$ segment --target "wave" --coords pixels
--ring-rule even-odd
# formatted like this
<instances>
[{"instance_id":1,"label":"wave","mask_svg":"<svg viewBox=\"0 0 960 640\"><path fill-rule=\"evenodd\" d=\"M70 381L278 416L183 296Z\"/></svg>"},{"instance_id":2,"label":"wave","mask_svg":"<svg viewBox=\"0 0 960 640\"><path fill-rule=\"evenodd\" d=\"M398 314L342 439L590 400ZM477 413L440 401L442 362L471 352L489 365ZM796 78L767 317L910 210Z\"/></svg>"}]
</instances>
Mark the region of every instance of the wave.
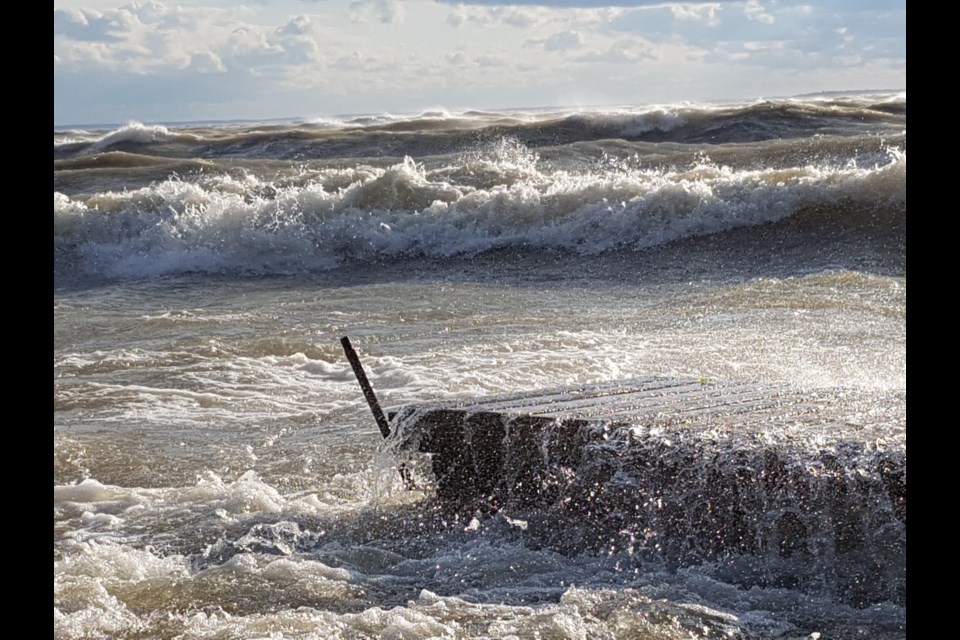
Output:
<instances>
[{"instance_id":1,"label":"wave","mask_svg":"<svg viewBox=\"0 0 960 640\"><path fill-rule=\"evenodd\" d=\"M106 148L124 142L151 142L168 139L170 135L170 131L166 127L157 125L151 126L146 126L137 122L133 122L96 140L94 144L94 148Z\"/></svg>"},{"instance_id":2,"label":"wave","mask_svg":"<svg viewBox=\"0 0 960 640\"><path fill-rule=\"evenodd\" d=\"M408 116L386 114L282 123L171 128L133 123L109 132L55 132L55 157L65 158L111 150L118 150L183 157L228 158L232 157L298 159L391 157L396 158L455 153L481 140L511 137L534 149L604 139L692 144L721 144L810 137L820 135L890 135L905 129L906 94L870 95L819 99L783 99L724 104L683 103L666 105L490 112L466 110L460 112L428 111Z\"/></svg>"},{"instance_id":3,"label":"wave","mask_svg":"<svg viewBox=\"0 0 960 640\"><path fill-rule=\"evenodd\" d=\"M883 162L865 166L851 160L840 166L821 164L736 169L704 158L683 167L645 167L639 161L619 160L576 171L550 167L523 145L503 139L480 153L464 154L457 161L430 169L410 158L384 168L367 165L312 170L269 181L252 175L199 175L190 180L173 177L136 190L100 192L84 199L54 192L54 246L61 259L70 256L70 268L113 276L133 276L185 271L249 271L270 273L332 268L347 261L371 261L403 257L442 258L508 248L524 250L560 250L589 255L619 249L641 249L684 238L777 221L811 209L834 211L830 224L842 224L849 211L906 210L906 151L886 147Z\"/></svg>"}]
</instances>

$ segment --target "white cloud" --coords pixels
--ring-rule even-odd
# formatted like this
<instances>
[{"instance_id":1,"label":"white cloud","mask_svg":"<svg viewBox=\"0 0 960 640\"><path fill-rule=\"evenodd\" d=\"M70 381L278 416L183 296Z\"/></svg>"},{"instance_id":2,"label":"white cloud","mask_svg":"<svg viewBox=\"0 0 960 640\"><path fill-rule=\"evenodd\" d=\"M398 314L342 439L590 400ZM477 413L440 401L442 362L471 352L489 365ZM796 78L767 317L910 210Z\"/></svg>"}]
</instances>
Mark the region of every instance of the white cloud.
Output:
<instances>
[{"instance_id":1,"label":"white cloud","mask_svg":"<svg viewBox=\"0 0 960 640\"><path fill-rule=\"evenodd\" d=\"M532 6L544 7L553 10L569 10L585 8L600 8L619 7L632 8L648 6L661 7L670 4L670 1L658 0L524 0L509 2L502 0L438 0L439 2L461 6L501 6L505 5ZM690 0L684 4L689 5L707 3L715 4L718 0ZM739 0L719 0L734 2Z\"/></svg>"},{"instance_id":2,"label":"white cloud","mask_svg":"<svg viewBox=\"0 0 960 640\"><path fill-rule=\"evenodd\" d=\"M286 35L290 35L294 36L301 35L306 35L310 33L311 29L311 21L309 17L305 15L300 15L288 21L285 25L277 29L279 34Z\"/></svg>"},{"instance_id":3,"label":"white cloud","mask_svg":"<svg viewBox=\"0 0 960 640\"><path fill-rule=\"evenodd\" d=\"M351 20L355 22L366 22L371 20L375 20L384 23L402 23L405 18L405 13L403 8L398 0L353 0L350 4L350 12Z\"/></svg>"},{"instance_id":4,"label":"white cloud","mask_svg":"<svg viewBox=\"0 0 960 640\"><path fill-rule=\"evenodd\" d=\"M521 29L529 28L551 22L555 17L551 11L541 7L513 7L507 6L481 7L460 5L451 10L447 19L447 23L457 27L468 25L476 27L484 27L492 25L502 24Z\"/></svg>"},{"instance_id":5,"label":"white cloud","mask_svg":"<svg viewBox=\"0 0 960 640\"><path fill-rule=\"evenodd\" d=\"M454 66L464 67L468 65L468 59L466 55L461 51L446 54L445 58L449 64L456 65Z\"/></svg>"},{"instance_id":6,"label":"white cloud","mask_svg":"<svg viewBox=\"0 0 960 640\"><path fill-rule=\"evenodd\" d=\"M362 71L367 73L385 70L388 66L380 59L369 55L365 55L356 50L347 55L339 56L330 63L329 67L334 70L350 72L355 72Z\"/></svg>"},{"instance_id":7,"label":"white cloud","mask_svg":"<svg viewBox=\"0 0 960 640\"><path fill-rule=\"evenodd\" d=\"M525 8L509 7L504 9L498 8L494 9L497 18L505 24L521 29L532 27L542 22L551 20L552 18L547 11L540 8Z\"/></svg>"},{"instance_id":8,"label":"white cloud","mask_svg":"<svg viewBox=\"0 0 960 640\"><path fill-rule=\"evenodd\" d=\"M586 29L609 23L625 13L626 9L617 7L556 9L543 6L484 6L460 5L453 8L448 15L447 22L453 26L459 27L467 25L477 27L486 27L498 25L507 25L518 29L529 30L563 27Z\"/></svg>"},{"instance_id":9,"label":"white cloud","mask_svg":"<svg viewBox=\"0 0 960 640\"><path fill-rule=\"evenodd\" d=\"M117 27L111 19L96 11L76 9L54 10L54 36L61 35L74 40L87 41L105 41L114 42L121 39L112 33Z\"/></svg>"},{"instance_id":10,"label":"white cloud","mask_svg":"<svg viewBox=\"0 0 960 640\"><path fill-rule=\"evenodd\" d=\"M581 33L570 30L556 33L546 38L543 44L544 49L548 51L566 51L576 49L582 47L584 43L584 39Z\"/></svg>"},{"instance_id":11,"label":"white cloud","mask_svg":"<svg viewBox=\"0 0 960 640\"><path fill-rule=\"evenodd\" d=\"M501 67L507 65L507 61L503 56L492 54L482 55L476 58L475 62L478 66L485 67Z\"/></svg>"},{"instance_id":12,"label":"white cloud","mask_svg":"<svg viewBox=\"0 0 960 640\"><path fill-rule=\"evenodd\" d=\"M835 56L832 58L835 63L841 66L848 67L860 65L863 61L863 57L858 54L853 54L851 55L843 55Z\"/></svg>"},{"instance_id":13,"label":"white cloud","mask_svg":"<svg viewBox=\"0 0 960 640\"><path fill-rule=\"evenodd\" d=\"M658 60L657 48L650 42L640 38L621 38L611 43L607 50L590 52L578 57L578 61L586 63L624 64L635 64L640 62Z\"/></svg>"},{"instance_id":14,"label":"white cloud","mask_svg":"<svg viewBox=\"0 0 960 640\"><path fill-rule=\"evenodd\" d=\"M718 14L721 8L720 3L708 3L704 4L673 4L668 7L677 21L704 22L710 25L715 25L719 24Z\"/></svg>"},{"instance_id":15,"label":"white cloud","mask_svg":"<svg viewBox=\"0 0 960 640\"><path fill-rule=\"evenodd\" d=\"M270 40L265 30L250 26L238 26L231 31L223 45L224 52L231 57L239 57L244 65L252 65L265 58L269 61L273 61L283 54L283 48L278 44Z\"/></svg>"},{"instance_id":16,"label":"white cloud","mask_svg":"<svg viewBox=\"0 0 960 640\"><path fill-rule=\"evenodd\" d=\"M774 16L766 11L760 4L758 0L748 0L744 9L744 13L748 19L759 22L763 24L773 24L775 20Z\"/></svg>"},{"instance_id":17,"label":"white cloud","mask_svg":"<svg viewBox=\"0 0 960 640\"><path fill-rule=\"evenodd\" d=\"M238 23L219 9L168 9L159 2L128 5L101 13L93 10L55 11L54 47L61 60L61 65L69 67L95 66L136 73L148 73L171 68L189 67L193 54L210 53L223 44L230 31L223 26L225 22Z\"/></svg>"},{"instance_id":18,"label":"white cloud","mask_svg":"<svg viewBox=\"0 0 960 640\"><path fill-rule=\"evenodd\" d=\"M189 68L194 71L201 73L226 72L226 70L219 56L211 52L200 52L192 55L191 58Z\"/></svg>"}]
</instances>

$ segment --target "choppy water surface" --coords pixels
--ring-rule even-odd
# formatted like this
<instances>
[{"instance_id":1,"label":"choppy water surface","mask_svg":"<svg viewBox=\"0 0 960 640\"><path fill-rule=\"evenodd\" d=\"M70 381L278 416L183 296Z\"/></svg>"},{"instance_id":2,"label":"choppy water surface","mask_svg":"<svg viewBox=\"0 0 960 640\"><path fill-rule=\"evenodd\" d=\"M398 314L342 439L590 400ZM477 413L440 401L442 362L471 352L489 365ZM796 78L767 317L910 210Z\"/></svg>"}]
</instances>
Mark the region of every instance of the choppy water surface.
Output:
<instances>
[{"instance_id":1,"label":"choppy water surface","mask_svg":"<svg viewBox=\"0 0 960 640\"><path fill-rule=\"evenodd\" d=\"M602 113L433 114L325 123L59 132L54 135L54 628L59 638L505 638L808 638L905 638L905 599L852 594L771 556L743 555L682 564L635 547L609 550L536 510L465 514L442 508L428 489L405 490L339 347L339 335L350 335L385 406L655 374L770 381L843 393L863 421L887 426L862 446L903 449L905 394L905 96L869 96L823 101ZM906 575L885 550L877 550L881 572ZM831 444L800 434L798 446L819 451Z\"/></svg>"}]
</instances>

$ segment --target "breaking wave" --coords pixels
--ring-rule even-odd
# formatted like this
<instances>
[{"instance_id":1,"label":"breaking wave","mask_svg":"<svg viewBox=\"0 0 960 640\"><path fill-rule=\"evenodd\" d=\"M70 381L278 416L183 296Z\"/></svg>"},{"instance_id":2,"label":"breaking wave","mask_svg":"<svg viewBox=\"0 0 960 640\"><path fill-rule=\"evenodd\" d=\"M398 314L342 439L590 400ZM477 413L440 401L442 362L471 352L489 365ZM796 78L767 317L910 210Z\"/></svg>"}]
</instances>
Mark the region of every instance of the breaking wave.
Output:
<instances>
[{"instance_id":1,"label":"breaking wave","mask_svg":"<svg viewBox=\"0 0 960 640\"><path fill-rule=\"evenodd\" d=\"M309 171L282 180L266 180L250 174L198 176L191 180L170 178L136 190L103 192L81 199L54 192L54 248L83 271L114 276L136 276L183 271L224 271L283 272L330 268L349 260L369 261L402 257L438 258L479 253L495 249L560 250L590 255L616 249L641 249L684 238L781 220L806 209L834 210L833 225L843 225L848 210L905 209L906 151L887 148L884 164L834 166L814 165L748 170L719 165L706 158L680 169L649 168L618 161L586 171L547 168L537 155L515 143L502 141L483 152L462 155L456 163L430 169L410 158L384 168L365 165Z\"/></svg>"}]
</instances>

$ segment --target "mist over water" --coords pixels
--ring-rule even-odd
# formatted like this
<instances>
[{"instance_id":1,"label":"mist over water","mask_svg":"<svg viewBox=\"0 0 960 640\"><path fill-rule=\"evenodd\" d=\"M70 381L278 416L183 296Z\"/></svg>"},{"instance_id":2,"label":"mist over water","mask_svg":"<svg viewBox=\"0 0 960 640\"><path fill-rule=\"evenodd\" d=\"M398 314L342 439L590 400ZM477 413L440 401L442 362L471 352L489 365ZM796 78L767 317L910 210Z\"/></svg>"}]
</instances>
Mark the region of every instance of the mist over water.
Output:
<instances>
[{"instance_id":1,"label":"mist over water","mask_svg":"<svg viewBox=\"0 0 960 640\"><path fill-rule=\"evenodd\" d=\"M586 112L445 113L292 123L129 127L54 133L54 628L58 638L357 638L504 637L905 638L905 600L839 584L809 563L777 553L732 555L685 563L655 551L653 536L611 551L589 518L568 522L536 508L464 513L445 507L432 492L427 461L410 460L425 482L412 492L400 481L395 454L382 442L339 344L339 335L351 336L383 405L393 406L654 375L782 383L841 396L848 420L871 426L858 439L864 453L905 451L906 97L871 95L744 105L685 105ZM902 522L884 539L898 541L864 564L864 580L902 581ZM846 450L821 434L772 430L771 443L791 438L801 460ZM877 518L896 508L880 500L864 507Z\"/></svg>"}]
</instances>

